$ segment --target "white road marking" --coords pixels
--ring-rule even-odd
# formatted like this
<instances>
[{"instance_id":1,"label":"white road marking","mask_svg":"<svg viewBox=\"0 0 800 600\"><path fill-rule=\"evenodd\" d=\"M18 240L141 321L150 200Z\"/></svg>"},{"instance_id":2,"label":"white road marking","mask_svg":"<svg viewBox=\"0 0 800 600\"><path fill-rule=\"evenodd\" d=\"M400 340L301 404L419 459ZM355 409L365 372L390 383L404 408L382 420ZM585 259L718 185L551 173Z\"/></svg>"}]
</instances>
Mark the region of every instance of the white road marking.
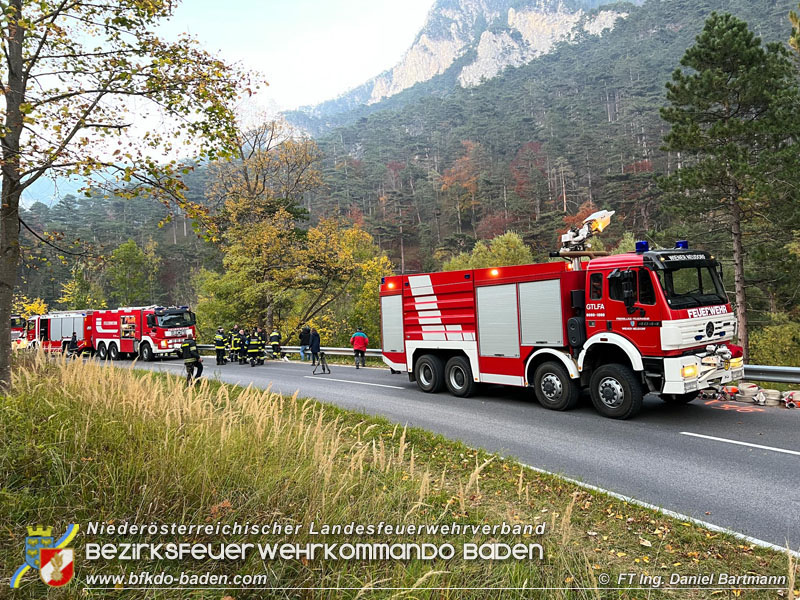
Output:
<instances>
[{"instance_id":1,"label":"white road marking","mask_svg":"<svg viewBox=\"0 0 800 600\"><path fill-rule=\"evenodd\" d=\"M715 441L744 446L776 452L799 456L800 456L800 451L791 450L779 448L756 444L711 436L688 432L680 432L680 434Z\"/></svg>"},{"instance_id":2,"label":"white road marking","mask_svg":"<svg viewBox=\"0 0 800 600\"><path fill-rule=\"evenodd\" d=\"M389 385L355 381L351 380L347 380L331 378L322 375L318 376L311 375L313 376L304 376L304 378L307 378L319 380L324 379L324 380L333 381L363 385L395 389L406 389L400 386L395 386Z\"/></svg>"},{"instance_id":3,"label":"white road marking","mask_svg":"<svg viewBox=\"0 0 800 600\"><path fill-rule=\"evenodd\" d=\"M781 553L789 553L800 559L800 552L762 540L704 521L630 497L596 486L589 484L549 471L523 463L519 463L523 466L536 472L553 476L583 488L602 493L622 501L655 511L667 516L683 521L689 522L715 532L724 533L757 546L774 550Z\"/></svg>"}]
</instances>

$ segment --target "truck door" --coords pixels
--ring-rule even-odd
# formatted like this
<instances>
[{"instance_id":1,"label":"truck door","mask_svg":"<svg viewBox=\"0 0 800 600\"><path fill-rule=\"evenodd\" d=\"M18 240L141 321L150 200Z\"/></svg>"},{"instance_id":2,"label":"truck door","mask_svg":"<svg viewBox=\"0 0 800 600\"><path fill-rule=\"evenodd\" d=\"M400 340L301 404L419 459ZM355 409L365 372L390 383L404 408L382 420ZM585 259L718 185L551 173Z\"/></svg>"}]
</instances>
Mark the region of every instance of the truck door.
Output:
<instances>
[{"instance_id":1,"label":"truck door","mask_svg":"<svg viewBox=\"0 0 800 600\"><path fill-rule=\"evenodd\" d=\"M622 335L632 341L644 356L658 355L660 348L660 330L662 315L661 308L657 302L657 295L652 272L648 269L641 267L624 270L615 270L607 276L608 284L608 318L612 320L609 330Z\"/></svg>"}]
</instances>

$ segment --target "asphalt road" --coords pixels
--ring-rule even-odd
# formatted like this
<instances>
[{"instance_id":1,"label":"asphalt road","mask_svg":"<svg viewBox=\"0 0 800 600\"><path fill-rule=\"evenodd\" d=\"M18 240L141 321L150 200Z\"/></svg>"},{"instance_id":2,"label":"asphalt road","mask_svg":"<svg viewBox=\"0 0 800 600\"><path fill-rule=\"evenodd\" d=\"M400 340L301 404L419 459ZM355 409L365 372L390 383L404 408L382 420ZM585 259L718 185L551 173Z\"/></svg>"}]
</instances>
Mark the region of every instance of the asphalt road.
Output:
<instances>
[{"instance_id":1,"label":"asphalt road","mask_svg":"<svg viewBox=\"0 0 800 600\"><path fill-rule=\"evenodd\" d=\"M686 406L670 406L653 396L646 397L642 413L627 422L601 418L585 398L578 409L563 413L542 409L529 390L492 386L482 387L474 398L458 399L445 392L433 395L421 393L405 374L392 375L388 370L331 365L331 375L313 375L310 364L275 362L253 368L230 364L215 368L213 357L204 357L205 375L227 382L265 387L271 384L276 391L308 397L426 429L505 456L512 456L524 463L699 519L779 546L800 549L800 410L757 407L745 404L696 401ZM137 364L141 367L184 373L179 361L161 361Z\"/></svg>"}]
</instances>

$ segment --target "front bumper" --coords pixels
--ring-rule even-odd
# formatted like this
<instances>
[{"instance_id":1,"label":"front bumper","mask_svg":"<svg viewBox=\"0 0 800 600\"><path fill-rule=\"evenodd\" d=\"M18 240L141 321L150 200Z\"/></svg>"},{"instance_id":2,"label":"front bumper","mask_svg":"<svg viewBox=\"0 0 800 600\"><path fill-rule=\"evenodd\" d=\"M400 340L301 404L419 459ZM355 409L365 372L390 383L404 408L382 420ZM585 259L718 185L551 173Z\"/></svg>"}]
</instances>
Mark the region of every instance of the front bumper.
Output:
<instances>
[{"instance_id":1,"label":"front bumper","mask_svg":"<svg viewBox=\"0 0 800 600\"><path fill-rule=\"evenodd\" d=\"M739 380L744 377L744 368L742 358L736 358L727 361L718 356L710 357L694 356L685 356L664 359L664 381L661 393L670 394L684 394L694 392Z\"/></svg>"},{"instance_id":2,"label":"front bumper","mask_svg":"<svg viewBox=\"0 0 800 600\"><path fill-rule=\"evenodd\" d=\"M169 339L159 341L153 345L153 352L156 354L167 354L175 352L180 350L183 339Z\"/></svg>"}]
</instances>

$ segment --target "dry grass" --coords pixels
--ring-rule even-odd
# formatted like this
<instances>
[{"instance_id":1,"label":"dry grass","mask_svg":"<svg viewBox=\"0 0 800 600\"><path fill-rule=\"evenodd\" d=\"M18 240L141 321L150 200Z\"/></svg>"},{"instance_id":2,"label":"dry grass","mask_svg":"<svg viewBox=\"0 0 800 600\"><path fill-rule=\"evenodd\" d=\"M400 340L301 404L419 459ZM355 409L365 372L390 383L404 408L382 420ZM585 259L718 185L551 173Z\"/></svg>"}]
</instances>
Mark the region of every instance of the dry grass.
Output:
<instances>
[{"instance_id":1,"label":"dry grass","mask_svg":"<svg viewBox=\"0 0 800 600\"><path fill-rule=\"evenodd\" d=\"M457 588L518 588L510 596L561 598L611 597L598 581L599 573L642 572L706 572L711 570L769 575L787 573L786 558L576 487L557 478L526 471L517 464L416 429L251 387L243 389L203 380L194 388L185 388L181 378L80 362L51 361L39 355L14 369L14 392L2 400L0 466L0 530L5 538L0 555L2 565L19 563L26 525L97 521L149 523L281 522L305 524L300 535L225 540L257 542L452 542L458 550L463 542L543 543L546 555L544 562L461 560L404 562L282 561L211 562L191 565L147 564L147 570L269 574L272 586L351 589L346 591L318 590L308 597L326 597L487 598L498 592ZM308 523L330 523L547 523L543 539L508 536L324 538L307 535ZM78 564L78 579L93 571L124 572L123 564ZM676 597L673 592L618 592L613 597ZM14 597L39 597L42 585L32 581ZM267 597L264 592L230 591L235 598ZM186 597L222 598L219 592L185 592ZM72 584L63 597L85 597L79 584ZM148 597L175 598L183 592L148 592ZM680 592L680 597L706 597L705 592ZM775 598L775 591L755 594ZM549 592L521 591L547 587Z\"/></svg>"}]
</instances>

